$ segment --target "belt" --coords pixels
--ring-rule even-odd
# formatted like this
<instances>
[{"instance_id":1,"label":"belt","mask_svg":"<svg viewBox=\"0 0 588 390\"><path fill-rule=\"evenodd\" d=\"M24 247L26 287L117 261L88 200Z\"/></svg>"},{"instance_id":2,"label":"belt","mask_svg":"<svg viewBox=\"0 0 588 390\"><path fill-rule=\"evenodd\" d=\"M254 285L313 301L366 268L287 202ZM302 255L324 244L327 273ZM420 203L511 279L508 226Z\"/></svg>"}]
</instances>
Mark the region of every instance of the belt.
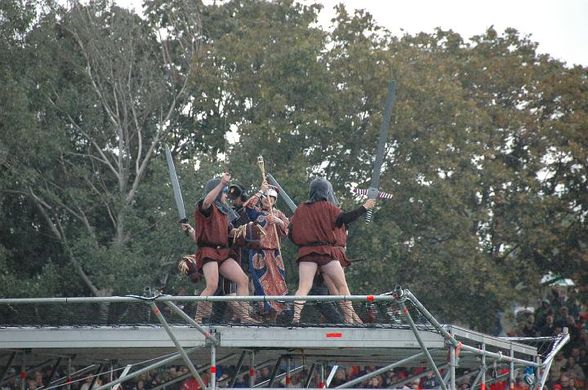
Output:
<instances>
[{"instance_id":1,"label":"belt","mask_svg":"<svg viewBox=\"0 0 588 390\"><path fill-rule=\"evenodd\" d=\"M307 243L300 245L300 247L308 247L325 246L344 247L344 245L339 245L335 242L327 241L317 241L313 242Z\"/></svg>"},{"instance_id":2,"label":"belt","mask_svg":"<svg viewBox=\"0 0 588 390\"><path fill-rule=\"evenodd\" d=\"M205 243L197 243L198 247L203 248L223 249L228 249L229 247L225 245L221 245Z\"/></svg>"}]
</instances>

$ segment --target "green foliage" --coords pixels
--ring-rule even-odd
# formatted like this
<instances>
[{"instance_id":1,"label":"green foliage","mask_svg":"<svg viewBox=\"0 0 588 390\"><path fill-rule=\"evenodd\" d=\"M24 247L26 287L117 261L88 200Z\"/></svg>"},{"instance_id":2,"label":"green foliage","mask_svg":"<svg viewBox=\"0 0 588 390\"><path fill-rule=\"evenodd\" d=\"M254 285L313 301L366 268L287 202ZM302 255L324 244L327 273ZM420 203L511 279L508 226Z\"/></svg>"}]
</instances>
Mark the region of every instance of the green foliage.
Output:
<instances>
[{"instance_id":1,"label":"green foliage","mask_svg":"<svg viewBox=\"0 0 588 390\"><path fill-rule=\"evenodd\" d=\"M0 166L0 212L5 223L0 228L0 295L70 295L139 293L145 285L175 289L192 289L175 271L176 259L195 248L177 229L177 216L160 144L167 141L172 147L189 215L207 179L227 169L246 186L256 189L261 179L255 160L262 154L267 167L297 203L306 199L309 178L321 174L331 179L345 210L357 206L352 187L368 187L389 79L397 81L397 92L380 189L394 194L394 200L379 202L371 225L356 222L349 230L349 256L358 260L346 272L353 293L383 293L399 285L410 288L443 321L460 320L484 331L493 327L495 309L538 297L540 277L550 270L585 284L587 254L586 141L588 89L585 67L570 68L536 51L536 44L512 28L500 33L490 29L468 41L450 30L397 37L379 27L370 14L338 8L329 32L316 27L319 5L304 6L292 1L229 1L205 6L199 2L149 0L145 4L145 19L101 1L34 15L24 1L2 2L0 49L10 55L0 58ZM296 286L295 247L285 242L283 247L291 291ZM236 143L226 134L239 135Z\"/></svg>"}]
</instances>

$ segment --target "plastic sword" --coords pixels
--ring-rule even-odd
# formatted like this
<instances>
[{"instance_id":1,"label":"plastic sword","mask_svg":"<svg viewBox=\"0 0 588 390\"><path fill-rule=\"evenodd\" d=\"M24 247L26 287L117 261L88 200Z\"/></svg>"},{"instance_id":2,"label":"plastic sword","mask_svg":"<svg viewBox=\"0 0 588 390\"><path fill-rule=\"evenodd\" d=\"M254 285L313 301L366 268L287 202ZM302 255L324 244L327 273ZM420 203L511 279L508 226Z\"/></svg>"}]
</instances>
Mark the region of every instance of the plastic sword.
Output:
<instances>
[{"instance_id":1,"label":"plastic sword","mask_svg":"<svg viewBox=\"0 0 588 390\"><path fill-rule=\"evenodd\" d=\"M389 84L387 98L385 103L385 107L382 124L381 123L379 138L370 186L367 191L367 195L369 199L388 199L392 197L392 195L379 191L380 178L381 174L381 168L383 163L385 148L391 116L392 107L394 103L396 90L396 84L394 80L391 80ZM373 211L373 209L369 209L365 217L365 222L370 224ZM365 190L356 190L356 193L365 193Z\"/></svg>"},{"instance_id":2,"label":"plastic sword","mask_svg":"<svg viewBox=\"0 0 588 390\"><path fill-rule=\"evenodd\" d=\"M274 185L279 191L280 196L291 210L293 213L296 211L297 207L293 200L292 200L286 192L277 181L270 173L267 173L267 178L270 184Z\"/></svg>"},{"instance_id":3,"label":"plastic sword","mask_svg":"<svg viewBox=\"0 0 588 390\"><path fill-rule=\"evenodd\" d=\"M176 171L172 156L168 145L165 145L165 152L168 168L169 173L174 195L176 206L178 211L179 219L179 223L187 223L186 212Z\"/></svg>"}]
</instances>

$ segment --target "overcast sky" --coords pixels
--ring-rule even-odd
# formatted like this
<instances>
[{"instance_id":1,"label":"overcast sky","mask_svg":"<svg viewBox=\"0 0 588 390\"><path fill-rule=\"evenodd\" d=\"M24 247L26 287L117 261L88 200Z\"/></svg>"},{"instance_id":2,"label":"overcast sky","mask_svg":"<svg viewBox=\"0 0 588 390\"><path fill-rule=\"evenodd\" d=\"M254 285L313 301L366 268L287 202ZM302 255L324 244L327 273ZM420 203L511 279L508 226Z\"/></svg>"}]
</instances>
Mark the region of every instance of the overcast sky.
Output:
<instances>
[{"instance_id":1,"label":"overcast sky","mask_svg":"<svg viewBox=\"0 0 588 390\"><path fill-rule=\"evenodd\" d=\"M402 34L401 29L410 34L421 32L431 33L437 27L453 30L465 38L481 34L492 25L499 33L509 26L524 34L529 34L532 41L539 42L538 52L545 53L570 65L577 64L588 66L588 0L494 0L490 1L462 0L406 0L402 1L388 0L320 0L324 7L321 24L327 24L334 14L331 10L338 3L344 3L348 9L355 8L363 8L372 14L378 23L396 34Z\"/></svg>"},{"instance_id":2,"label":"overcast sky","mask_svg":"<svg viewBox=\"0 0 588 390\"><path fill-rule=\"evenodd\" d=\"M483 33L489 26L493 26L500 34L506 27L512 27L524 34L529 34L531 40L539 43L538 52L545 53L570 65L579 64L588 67L588 0L494 0L490 1L462 0L348 0L302 0L303 3L319 2L324 5L320 21L326 28L334 14L333 7L339 3L344 3L348 9L362 8L371 13L379 24L400 35L404 32L411 34L422 32L431 33L437 27L451 29L466 38ZM116 0L119 4L127 6L140 3L140 0ZM215 0L205 0L205 3L211 3Z\"/></svg>"}]
</instances>

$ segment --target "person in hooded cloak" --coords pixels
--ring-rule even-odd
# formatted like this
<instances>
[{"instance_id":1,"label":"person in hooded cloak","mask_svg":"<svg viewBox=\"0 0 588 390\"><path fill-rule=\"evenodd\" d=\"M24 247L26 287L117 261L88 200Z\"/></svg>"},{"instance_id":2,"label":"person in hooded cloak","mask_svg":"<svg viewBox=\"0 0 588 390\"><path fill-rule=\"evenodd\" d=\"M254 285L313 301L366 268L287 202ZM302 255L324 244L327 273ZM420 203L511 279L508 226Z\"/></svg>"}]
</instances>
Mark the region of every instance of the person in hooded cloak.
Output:
<instances>
[{"instance_id":1,"label":"person in hooded cloak","mask_svg":"<svg viewBox=\"0 0 588 390\"><path fill-rule=\"evenodd\" d=\"M309 192L309 199L298 207L291 218L290 235L292 242L298 246L297 262L299 269L299 284L295 296L306 296L312 287L314 278L317 271L321 272L332 295L350 295L343 268L347 267L350 263L346 255L347 226L375 205L375 200L369 199L360 207L350 212L343 212L339 206L330 182L323 178L316 178L310 183ZM342 302L342 306L345 322L350 323L361 321L355 312L350 302ZM299 323L304 302L298 301L294 306L293 323Z\"/></svg>"}]
</instances>

